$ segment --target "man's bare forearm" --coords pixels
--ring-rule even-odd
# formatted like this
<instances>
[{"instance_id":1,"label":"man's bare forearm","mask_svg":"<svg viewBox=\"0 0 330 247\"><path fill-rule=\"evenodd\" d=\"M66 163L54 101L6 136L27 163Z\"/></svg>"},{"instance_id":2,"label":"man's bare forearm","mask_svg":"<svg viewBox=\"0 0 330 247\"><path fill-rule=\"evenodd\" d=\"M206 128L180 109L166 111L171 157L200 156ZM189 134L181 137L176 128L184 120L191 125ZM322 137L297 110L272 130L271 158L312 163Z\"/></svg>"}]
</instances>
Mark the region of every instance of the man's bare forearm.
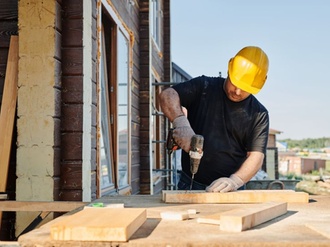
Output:
<instances>
[{"instance_id":1,"label":"man's bare forearm","mask_svg":"<svg viewBox=\"0 0 330 247\"><path fill-rule=\"evenodd\" d=\"M254 151L256 152L250 152L247 159L245 161L240 168L235 174L241 178L244 182L245 183L247 182L258 172L262 165L264 157L264 154L260 152Z\"/></svg>"},{"instance_id":2,"label":"man's bare forearm","mask_svg":"<svg viewBox=\"0 0 330 247\"><path fill-rule=\"evenodd\" d=\"M166 88L159 96L161 109L165 116L172 122L177 117L184 114L183 113L179 96L177 92L172 88Z\"/></svg>"}]
</instances>

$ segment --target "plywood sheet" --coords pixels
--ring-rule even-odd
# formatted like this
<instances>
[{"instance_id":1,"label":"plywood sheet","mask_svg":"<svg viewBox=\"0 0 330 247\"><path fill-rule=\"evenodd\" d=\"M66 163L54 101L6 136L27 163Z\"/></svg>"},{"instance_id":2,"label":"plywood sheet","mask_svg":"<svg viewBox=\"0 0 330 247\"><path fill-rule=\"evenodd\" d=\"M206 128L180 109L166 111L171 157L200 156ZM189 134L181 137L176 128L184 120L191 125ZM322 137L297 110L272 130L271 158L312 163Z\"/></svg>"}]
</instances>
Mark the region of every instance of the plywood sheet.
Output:
<instances>
[{"instance_id":1,"label":"plywood sheet","mask_svg":"<svg viewBox=\"0 0 330 247\"><path fill-rule=\"evenodd\" d=\"M256 205L251 205L250 207L246 207L232 210L225 212L220 215L220 230L231 232L240 232L248 229L287 213L287 203L269 202L268 203L264 203Z\"/></svg>"},{"instance_id":2,"label":"plywood sheet","mask_svg":"<svg viewBox=\"0 0 330 247\"><path fill-rule=\"evenodd\" d=\"M146 220L146 209L136 208L94 208L90 207L78 212L68 217L63 218L63 220L57 222L52 225L50 230L52 240L65 240L88 241L127 241L133 234Z\"/></svg>"},{"instance_id":3,"label":"plywood sheet","mask_svg":"<svg viewBox=\"0 0 330 247\"><path fill-rule=\"evenodd\" d=\"M304 203L309 203L309 197L308 193L302 192L296 192L292 190L243 190L241 191L237 191L225 193L217 193L201 191L163 191L163 201L167 203L254 203L273 202Z\"/></svg>"},{"instance_id":4,"label":"plywood sheet","mask_svg":"<svg viewBox=\"0 0 330 247\"><path fill-rule=\"evenodd\" d=\"M328 222L310 222L305 225L314 231L317 232L322 235L330 239L330 223Z\"/></svg>"}]
</instances>

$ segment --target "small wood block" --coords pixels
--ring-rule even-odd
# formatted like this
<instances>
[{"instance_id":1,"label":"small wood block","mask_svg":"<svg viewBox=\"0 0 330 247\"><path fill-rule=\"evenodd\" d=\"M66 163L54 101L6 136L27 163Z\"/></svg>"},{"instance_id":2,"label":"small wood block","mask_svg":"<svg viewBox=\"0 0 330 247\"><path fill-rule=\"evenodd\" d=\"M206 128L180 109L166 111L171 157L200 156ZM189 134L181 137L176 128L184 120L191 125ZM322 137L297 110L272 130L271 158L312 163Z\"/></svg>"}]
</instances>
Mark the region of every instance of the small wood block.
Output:
<instances>
[{"instance_id":1,"label":"small wood block","mask_svg":"<svg viewBox=\"0 0 330 247\"><path fill-rule=\"evenodd\" d=\"M165 211L160 213L162 219L165 220L184 220L189 219L189 215L188 212L181 212L169 211Z\"/></svg>"},{"instance_id":2,"label":"small wood block","mask_svg":"<svg viewBox=\"0 0 330 247\"><path fill-rule=\"evenodd\" d=\"M220 217L221 213L218 213L214 214L208 215L201 217L197 218L197 221L198 223L207 224L220 225Z\"/></svg>"},{"instance_id":3,"label":"small wood block","mask_svg":"<svg viewBox=\"0 0 330 247\"><path fill-rule=\"evenodd\" d=\"M167 203L252 203L275 202L302 203L309 203L309 194L305 192L296 192L292 190L247 190L237 191L225 193L219 193L200 191L169 191L163 191L163 201Z\"/></svg>"},{"instance_id":4,"label":"small wood block","mask_svg":"<svg viewBox=\"0 0 330 247\"><path fill-rule=\"evenodd\" d=\"M193 214L197 214L197 210L195 209L188 209L187 212L188 214L193 215Z\"/></svg>"},{"instance_id":5,"label":"small wood block","mask_svg":"<svg viewBox=\"0 0 330 247\"><path fill-rule=\"evenodd\" d=\"M220 218L220 230L231 232L240 232L258 225L277 217L286 213L287 213L287 203L269 202L268 203L258 204L252 205L252 207L248 207L236 209L221 213Z\"/></svg>"},{"instance_id":6,"label":"small wood block","mask_svg":"<svg viewBox=\"0 0 330 247\"><path fill-rule=\"evenodd\" d=\"M147 215L146 213L146 209L140 208L109 208L105 207L101 208L86 207L85 209L54 223L50 228L51 236L52 240L63 240L86 241L127 241L134 233L146 220Z\"/></svg>"}]
</instances>

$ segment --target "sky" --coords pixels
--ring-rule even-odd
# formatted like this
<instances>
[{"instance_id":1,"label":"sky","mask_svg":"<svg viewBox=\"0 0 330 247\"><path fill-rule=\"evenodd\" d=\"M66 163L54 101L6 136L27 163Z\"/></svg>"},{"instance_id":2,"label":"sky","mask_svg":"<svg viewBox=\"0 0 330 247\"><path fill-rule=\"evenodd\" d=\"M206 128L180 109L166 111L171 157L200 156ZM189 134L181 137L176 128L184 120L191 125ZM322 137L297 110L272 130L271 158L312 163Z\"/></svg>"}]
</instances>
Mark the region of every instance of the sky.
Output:
<instances>
[{"instance_id":1,"label":"sky","mask_svg":"<svg viewBox=\"0 0 330 247\"><path fill-rule=\"evenodd\" d=\"M330 29L330 0L324 0L202 0L171 0L171 60L193 77L202 75L211 76L219 76L220 72L223 77L227 77L227 67L229 59L235 55L241 48L251 45L261 47L269 57L269 69L268 78L262 90L254 96L269 110L270 122L270 128L282 132L276 136L278 140L289 138L300 140L300 139L330 137L330 72Z\"/></svg>"}]
</instances>

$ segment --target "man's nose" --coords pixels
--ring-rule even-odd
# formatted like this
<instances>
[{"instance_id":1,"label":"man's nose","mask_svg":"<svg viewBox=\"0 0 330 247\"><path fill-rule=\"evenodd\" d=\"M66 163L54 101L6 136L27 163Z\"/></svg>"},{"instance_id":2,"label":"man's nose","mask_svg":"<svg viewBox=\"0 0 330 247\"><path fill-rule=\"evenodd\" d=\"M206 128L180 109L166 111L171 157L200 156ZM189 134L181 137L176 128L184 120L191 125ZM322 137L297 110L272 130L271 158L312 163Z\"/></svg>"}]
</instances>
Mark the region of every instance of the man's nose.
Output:
<instances>
[{"instance_id":1,"label":"man's nose","mask_svg":"<svg viewBox=\"0 0 330 247\"><path fill-rule=\"evenodd\" d=\"M241 89L237 88L235 90L236 95L240 95L241 93Z\"/></svg>"}]
</instances>

